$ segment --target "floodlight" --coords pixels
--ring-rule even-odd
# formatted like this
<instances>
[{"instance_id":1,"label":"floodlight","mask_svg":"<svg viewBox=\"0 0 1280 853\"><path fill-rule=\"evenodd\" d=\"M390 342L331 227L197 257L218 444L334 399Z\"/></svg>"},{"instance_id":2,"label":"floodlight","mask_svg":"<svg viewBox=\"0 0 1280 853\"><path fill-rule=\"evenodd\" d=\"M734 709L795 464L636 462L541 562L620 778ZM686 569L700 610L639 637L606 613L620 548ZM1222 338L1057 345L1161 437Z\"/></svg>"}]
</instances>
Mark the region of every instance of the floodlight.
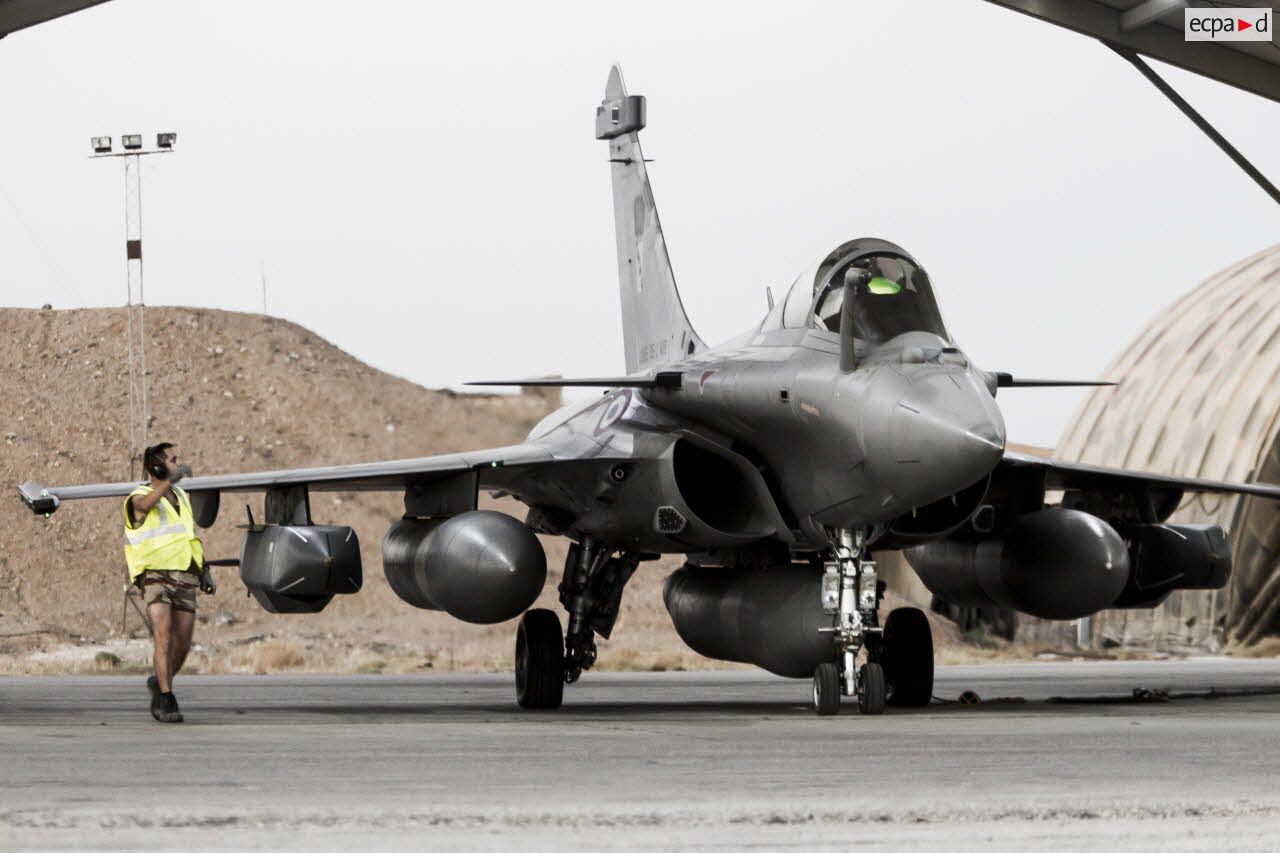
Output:
<instances>
[{"instance_id":1,"label":"floodlight","mask_svg":"<svg viewBox=\"0 0 1280 853\"><path fill-rule=\"evenodd\" d=\"M140 134L122 135L122 146L127 150L139 150L142 146L142 137Z\"/></svg>"},{"instance_id":2,"label":"floodlight","mask_svg":"<svg viewBox=\"0 0 1280 853\"><path fill-rule=\"evenodd\" d=\"M112 149L112 144L111 137L107 136L100 136L91 138L91 143L93 151L99 154L110 153Z\"/></svg>"},{"instance_id":3,"label":"floodlight","mask_svg":"<svg viewBox=\"0 0 1280 853\"><path fill-rule=\"evenodd\" d=\"M157 133L156 140L157 147L164 149L172 149L176 142L177 134L172 132L167 133Z\"/></svg>"}]
</instances>

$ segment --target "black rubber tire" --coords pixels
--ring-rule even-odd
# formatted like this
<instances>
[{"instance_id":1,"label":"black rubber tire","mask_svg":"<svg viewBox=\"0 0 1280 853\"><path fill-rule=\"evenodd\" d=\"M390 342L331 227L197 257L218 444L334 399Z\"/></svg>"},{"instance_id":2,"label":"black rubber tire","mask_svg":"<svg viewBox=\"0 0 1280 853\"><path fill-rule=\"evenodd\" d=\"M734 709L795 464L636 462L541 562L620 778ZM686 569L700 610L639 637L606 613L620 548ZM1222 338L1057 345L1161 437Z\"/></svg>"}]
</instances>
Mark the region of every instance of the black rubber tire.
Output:
<instances>
[{"instance_id":1,"label":"black rubber tire","mask_svg":"<svg viewBox=\"0 0 1280 853\"><path fill-rule=\"evenodd\" d=\"M888 704L898 707L924 707L929 705L933 696L934 656L931 626L925 613L917 608L898 608L891 612L885 622L883 638L884 649L881 658L888 690Z\"/></svg>"},{"instance_id":2,"label":"black rubber tire","mask_svg":"<svg viewBox=\"0 0 1280 853\"><path fill-rule=\"evenodd\" d=\"M813 675L813 705L816 713L821 716L834 715L839 713L841 702L841 679L839 669L835 662L825 662L818 665Z\"/></svg>"},{"instance_id":3,"label":"black rubber tire","mask_svg":"<svg viewBox=\"0 0 1280 853\"><path fill-rule=\"evenodd\" d=\"M859 673L858 684L859 689L858 693L859 709L860 713L867 715L876 715L884 713L886 701L886 685L883 667L878 663L870 662L863 665Z\"/></svg>"},{"instance_id":4,"label":"black rubber tire","mask_svg":"<svg viewBox=\"0 0 1280 853\"><path fill-rule=\"evenodd\" d=\"M564 642L559 618L553 611L545 609L533 609L522 615L517 631L515 661L516 697L519 706L526 709L556 709L562 705L564 683Z\"/></svg>"}]
</instances>

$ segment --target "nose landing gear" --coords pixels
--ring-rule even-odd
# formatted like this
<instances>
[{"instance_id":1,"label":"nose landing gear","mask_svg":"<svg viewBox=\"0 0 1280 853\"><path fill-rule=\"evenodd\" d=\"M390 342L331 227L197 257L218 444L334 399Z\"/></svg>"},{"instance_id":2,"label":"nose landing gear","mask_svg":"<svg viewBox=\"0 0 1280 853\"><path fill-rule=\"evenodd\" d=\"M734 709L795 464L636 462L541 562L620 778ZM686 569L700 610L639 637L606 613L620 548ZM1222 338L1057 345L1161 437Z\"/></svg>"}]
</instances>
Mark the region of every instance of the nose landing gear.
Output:
<instances>
[{"instance_id":1,"label":"nose landing gear","mask_svg":"<svg viewBox=\"0 0 1280 853\"><path fill-rule=\"evenodd\" d=\"M832 635L836 660L821 663L815 671L813 682L813 701L815 710L820 716L838 713L843 696L857 697L860 712L866 714L883 714L887 695L885 675L879 660L882 633L878 623L878 609L881 593L874 561L864 558L864 531L841 530L831 558L824 562L822 589L822 609L834 617L834 626L820 630ZM857 664L858 656L865 646L868 659L860 668Z\"/></svg>"},{"instance_id":2,"label":"nose landing gear","mask_svg":"<svg viewBox=\"0 0 1280 853\"><path fill-rule=\"evenodd\" d=\"M887 704L902 707L925 707L931 702L934 670L932 634L926 615L918 608L898 608L891 612L881 629L878 614L884 587L877 578L876 565L864 551L865 535L862 531L840 530L830 558L824 564L822 607L833 616L834 626L821 630L832 635L836 660L820 663L813 676L813 707L820 716L839 713L842 697L857 697L860 714L882 714ZM864 648L867 660L859 667L856 662Z\"/></svg>"}]
</instances>

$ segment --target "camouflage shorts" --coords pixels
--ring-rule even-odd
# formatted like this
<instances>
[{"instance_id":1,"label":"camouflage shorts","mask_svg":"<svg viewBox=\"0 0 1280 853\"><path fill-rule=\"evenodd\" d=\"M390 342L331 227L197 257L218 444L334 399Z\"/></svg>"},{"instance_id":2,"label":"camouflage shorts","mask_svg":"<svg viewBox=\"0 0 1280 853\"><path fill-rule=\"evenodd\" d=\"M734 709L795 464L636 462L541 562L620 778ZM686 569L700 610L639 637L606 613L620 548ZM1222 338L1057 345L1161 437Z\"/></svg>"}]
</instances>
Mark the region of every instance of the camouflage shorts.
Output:
<instances>
[{"instance_id":1,"label":"camouflage shorts","mask_svg":"<svg viewBox=\"0 0 1280 853\"><path fill-rule=\"evenodd\" d=\"M189 571L163 571L149 570L142 573L141 580L145 603L148 606L156 602L168 604L173 608L192 612L196 611L197 593L199 589L199 576Z\"/></svg>"}]
</instances>

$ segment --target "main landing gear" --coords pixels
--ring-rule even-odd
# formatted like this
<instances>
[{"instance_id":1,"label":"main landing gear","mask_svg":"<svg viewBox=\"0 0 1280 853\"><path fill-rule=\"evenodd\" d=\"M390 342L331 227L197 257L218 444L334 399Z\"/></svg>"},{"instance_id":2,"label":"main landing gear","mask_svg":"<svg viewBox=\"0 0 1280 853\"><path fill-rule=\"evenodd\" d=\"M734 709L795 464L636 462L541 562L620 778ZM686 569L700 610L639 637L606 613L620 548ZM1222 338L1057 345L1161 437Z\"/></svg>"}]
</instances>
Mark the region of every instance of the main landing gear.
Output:
<instances>
[{"instance_id":1,"label":"main landing gear","mask_svg":"<svg viewBox=\"0 0 1280 853\"><path fill-rule=\"evenodd\" d=\"M564 683L564 648L560 622L555 612L547 609L533 609L522 615L517 631L515 658L515 674L517 701L520 707L531 709L556 709L562 704Z\"/></svg>"},{"instance_id":2,"label":"main landing gear","mask_svg":"<svg viewBox=\"0 0 1280 853\"><path fill-rule=\"evenodd\" d=\"M859 711L864 714L882 714L887 704L903 707L927 706L932 697L933 655L931 628L923 612L916 608L900 608L891 612L882 629L879 623L878 612L884 586L878 580L875 563L867 557L864 547L865 539L862 531L840 530L831 558L825 561L821 593L823 610L834 617L834 626L821 630L832 635L836 660L819 663L813 675L813 707L820 716L838 714L843 696L857 697ZM867 660L858 667L858 656L865 648Z\"/></svg>"},{"instance_id":3,"label":"main landing gear","mask_svg":"<svg viewBox=\"0 0 1280 853\"><path fill-rule=\"evenodd\" d=\"M532 609L522 616L517 632L515 666L517 703L525 709L553 709L561 706L564 684L575 682L596 660L595 634L608 640L617 617L624 587L639 563L639 556L625 552L617 554L587 539L570 547L559 591L561 602L568 611L568 628L563 635L559 618L552 610Z\"/></svg>"}]
</instances>

